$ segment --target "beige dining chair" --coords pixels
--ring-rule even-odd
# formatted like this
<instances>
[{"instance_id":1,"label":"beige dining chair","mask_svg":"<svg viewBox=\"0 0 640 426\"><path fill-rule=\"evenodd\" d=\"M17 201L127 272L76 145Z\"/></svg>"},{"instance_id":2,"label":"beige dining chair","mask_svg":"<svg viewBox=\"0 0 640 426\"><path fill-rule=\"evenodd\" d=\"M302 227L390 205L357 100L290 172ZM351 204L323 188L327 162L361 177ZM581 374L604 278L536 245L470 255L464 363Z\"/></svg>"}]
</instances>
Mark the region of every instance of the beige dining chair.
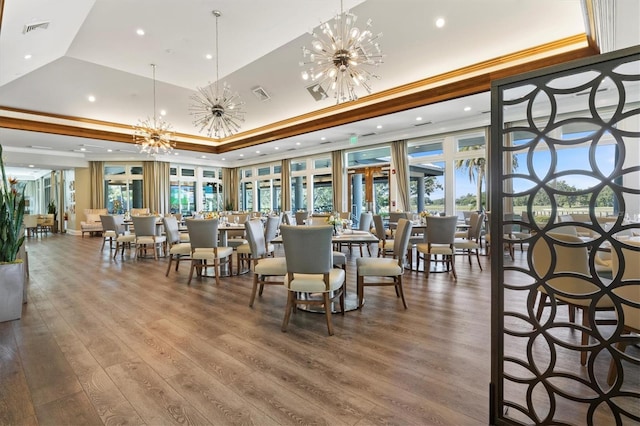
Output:
<instances>
[{"instance_id":1,"label":"beige dining chair","mask_svg":"<svg viewBox=\"0 0 640 426\"><path fill-rule=\"evenodd\" d=\"M176 263L175 270L178 271L180 260L190 260L191 250L191 246L189 242L184 242L180 235L184 234L179 231L178 219L174 216L165 216L163 219L163 223L168 247L169 261L165 275L168 276L173 261L175 260Z\"/></svg>"},{"instance_id":2,"label":"beige dining chair","mask_svg":"<svg viewBox=\"0 0 640 426\"><path fill-rule=\"evenodd\" d=\"M136 257L139 258L146 256L149 250L153 250L153 255L154 259L158 260L158 252L166 253L165 247L166 239L166 235L157 235L157 217L153 216L132 216L132 220L135 231Z\"/></svg>"},{"instance_id":3,"label":"beige dining chair","mask_svg":"<svg viewBox=\"0 0 640 426\"><path fill-rule=\"evenodd\" d=\"M286 332L291 313L296 311L299 304L318 305L324 308L328 334L334 335L331 317L332 303L339 298L341 311L344 316L344 287L346 280L346 275L344 270L333 267L332 244L333 227L329 226L292 226L282 225L280 228L284 247L287 269L287 274L284 284L288 291L287 303L281 331ZM322 295L321 299L309 297L312 293Z\"/></svg>"},{"instance_id":4,"label":"beige dining chair","mask_svg":"<svg viewBox=\"0 0 640 426\"><path fill-rule=\"evenodd\" d=\"M227 264L229 267L229 272L231 275L233 260L233 248L229 247L218 247L218 219L187 219L186 223L190 238L191 252L191 265L189 277L187 285L191 284L194 270L197 270L197 275L200 277L204 276L203 271L213 266L214 270L214 277L218 286L220 284L221 266Z\"/></svg>"},{"instance_id":5,"label":"beige dining chair","mask_svg":"<svg viewBox=\"0 0 640 426\"><path fill-rule=\"evenodd\" d=\"M576 235L557 233L546 233L546 238L541 238L535 241L532 251L533 268L539 280L545 283L537 288L540 294L536 316L538 322L542 317L543 311L547 304L547 299L551 299L552 312L555 312L555 307L558 302L568 305L570 320L573 316L573 312L577 309L582 310L582 326L588 329L593 328L588 317L592 308L592 297L587 297L598 293L599 287L593 283L588 260L588 250L583 241ZM613 303L608 295L599 298L595 306L596 311L613 309ZM589 339L589 332L582 332L581 344L583 348L587 347ZM586 365L587 349L581 351L580 359L582 365Z\"/></svg>"},{"instance_id":6,"label":"beige dining chair","mask_svg":"<svg viewBox=\"0 0 640 426\"><path fill-rule=\"evenodd\" d=\"M370 232L373 219L373 214L369 212L362 212L359 219L357 230L359 231ZM350 255L352 253L352 249L354 244L358 246L360 251L360 257L363 257L363 246L366 245L369 256L371 256L370 243L341 243L338 248L338 250L342 250L344 244L348 247Z\"/></svg>"},{"instance_id":7,"label":"beige dining chair","mask_svg":"<svg viewBox=\"0 0 640 426\"><path fill-rule=\"evenodd\" d=\"M115 221L110 218L109 215L100 215L100 219L102 226L103 231L102 234L103 241L102 242L101 251L103 251L106 241L109 240L110 246L110 251L113 250L113 243L117 238L120 233L117 228Z\"/></svg>"},{"instance_id":8,"label":"beige dining chair","mask_svg":"<svg viewBox=\"0 0 640 426\"><path fill-rule=\"evenodd\" d=\"M408 308L404 295L402 280L407 251L412 230L412 225L410 221L406 219L399 219L396 230L396 236L393 253L393 258L370 258L361 257L356 259L358 307L362 309L364 298L364 287L369 286L395 286L396 296L401 298L404 308ZM381 277L390 278L393 280L367 281L368 277Z\"/></svg>"},{"instance_id":9,"label":"beige dining chair","mask_svg":"<svg viewBox=\"0 0 640 426\"><path fill-rule=\"evenodd\" d=\"M454 260L455 248L454 244L455 240L455 235L458 218L457 216L426 216L426 243L417 244L418 258L418 264L421 257L423 257L425 278L429 276L431 262L441 262L446 265L447 271L451 270L454 279L457 279ZM439 260L437 256L441 257Z\"/></svg>"},{"instance_id":10,"label":"beige dining chair","mask_svg":"<svg viewBox=\"0 0 640 426\"><path fill-rule=\"evenodd\" d=\"M308 217L309 217L309 213L305 211L297 211L299 212L295 212L295 217L296 225L305 225L305 223Z\"/></svg>"},{"instance_id":11,"label":"beige dining chair","mask_svg":"<svg viewBox=\"0 0 640 426\"><path fill-rule=\"evenodd\" d=\"M287 270L285 258L267 257L268 253L267 249L268 245L266 241L262 223L260 219L255 219L247 222L246 227L246 233L249 247L250 246L252 255L254 259L254 270L252 291L249 304L252 308L259 285L259 295L262 296L265 285L283 285ZM281 280L274 279L282 276Z\"/></svg>"}]
</instances>

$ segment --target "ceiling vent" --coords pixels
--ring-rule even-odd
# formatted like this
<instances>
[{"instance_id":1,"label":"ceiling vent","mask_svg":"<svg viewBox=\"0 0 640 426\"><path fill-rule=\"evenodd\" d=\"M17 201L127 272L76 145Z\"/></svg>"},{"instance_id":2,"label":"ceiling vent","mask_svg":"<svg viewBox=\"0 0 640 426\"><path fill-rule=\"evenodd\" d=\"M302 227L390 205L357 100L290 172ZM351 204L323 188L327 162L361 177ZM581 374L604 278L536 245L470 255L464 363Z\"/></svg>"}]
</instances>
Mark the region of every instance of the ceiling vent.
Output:
<instances>
[{"instance_id":1,"label":"ceiling vent","mask_svg":"<svg viewBox=\"0 0 640 426\"><path fill-rule=\"evenodd\" d=\"M270 97L268 93L261 87L257 87L253 89L252 90L253 94L261 101L265 101L270 99Z\"/></svg>"},{"instance_id":2,"label":"ceiling vent","mask_svg":"<svg viewBox=\"0 0 640 426\"><path fill-rule=\"evenodd\" d=\"M366 137L376 135L375 131L370 133L359 135L362 137Z\"/></svg>"},{"instance_id":3,"label":"ceiling vent","mask_svg":"<svg viewBox=\"0 0 640 426\"><path fill-rule=\"evenodd\" d=\"M37 22L29 24L25 24L23 30L23 34L26 34L30 32L34 31L38 29L47 29L50 23L50 21L40 21L42 22Z\"/></svg>"},{"instance_id":4,"label":"ceiling vent","mask_svg":"<svg viewBox=\"0 0 640 426\"><path fill-rule=\"evenodd\" d=\"M314 84L316 85L309 86L306 88L307 90L316 101L320 101L325 99L329 97L328 96L324 90L319 84Z\"/></svg>"},{"instance_id":5,"label":"ceiling vent","mask_svg":"<svg viewBox=\"0 0 640 426\"><path fill-rule=\"evenodd\" d=\"M427 121L425 122L421 122L417 124L414 124L415 128L416 127L432 124L432 122L431 121Z\"/></svg>"}]
</instances>

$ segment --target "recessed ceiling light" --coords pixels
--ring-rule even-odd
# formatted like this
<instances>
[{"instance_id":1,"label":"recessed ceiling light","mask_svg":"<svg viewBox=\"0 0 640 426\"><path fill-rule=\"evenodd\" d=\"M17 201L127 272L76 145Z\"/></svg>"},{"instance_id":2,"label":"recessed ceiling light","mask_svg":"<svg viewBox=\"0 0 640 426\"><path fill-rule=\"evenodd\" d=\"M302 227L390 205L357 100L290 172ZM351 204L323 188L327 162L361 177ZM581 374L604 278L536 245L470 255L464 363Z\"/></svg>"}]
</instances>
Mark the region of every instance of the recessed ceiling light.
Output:
<instances>
[{"instance_id":1,"label":"recessed ceiling light","mask_svg":"<svg viewBox=\"0 0 640 426\"><path fill-rule=\"evenodd\" d=\"M256 154L259 154L260 152L260 150L256 150Z\"/></svg>"},{"instance_id":2,"label":"recessed ceiling light","mask_svg":"<svg viewBox=\"0 0 640 426\"><path fill-rule=\"evenodd\" d=\"M29 164L28 167L31 168L35 167L33 164Z\"/></svg>"},{"instance_id":3,"label":"recessed ceiling light","mask_svg":"<svg viewBox=\"0 0 640 426\"><path fill-rule=\"evenodd\" d=\"M279 150L279 147L277 146L273 148L276 150Z\"/></svg>"},{"instance_id":4,"label":"recessed ceiling light","mask_svg":"<svg viewBox=\"0 0 640 426\"><path fill-rule=\"evenodd\" d=\"M142 29L137 29L136 32L139 36L143 36L145 33L146 32Z\"/></svg>"},{"instance_id":5,"label":"recessed ceiling light","mask_svg":"<svg viewBox=\"0 0 640 426\"><path fill-rule=\"evenodd\" d=\"M381 125L377 125L377 129L382 129L383 126Z\"/></svg>"},{"instance_id":6,"label":"recessed ceiling light","mask_svg":"<svg viewBox=\"0 0 640 426\"><path fill-rule=\"evenodd\" d=\"M32 55L30 54L26 54L24 57L25 60L31 59L32 57Z\"/></svg>"},{"instance_id":7,"label":"recessed ceiling light","mask_svg":"<svg viewBox=\"0 0 640 426\"><path fill-rule=\"evenodd\" d=\"M78 150L85 152L83 151L86 151L86 148L82 147Z\"/></svg>"},{"instance_id":8,"label":"recessed ceiling light","mask_svg":"<svg viewBox=\"0 0 640 426\"><path fill-rule=\"evenodd\" d=\"M202 155L201 158L206 159L207 158L206 155Z\"/></svg>"},{"instance_id":9,"label":"recessed ceiling light","mask_svg":"<svg viewBox=\"0 0 640 426\"><path fill-rule=\"evenodd\" d=\"M224 161L227 159L225 158L220 159L223 161Z\"/></svg>"},{"instance_id":10,"label":"recessed ceiling light","mask_svg":"<svg viewBox=\"0 0 640 426\"><path fill-rule=\"evenodd\" d=\"M422 119L422 117L416 117L416 121L421 121Z\"/></svg>"},{"instance_id":11,"label":"recessed ceiling light","mask_svg":"<svg viewBox=\"0 0 640 426\"><path fill-rule=\"evenodd\" d=\"M241 153L241 154L238 155L241 157L243 157L245 155Z\"/></svg>"},{"instance_id":12,"label":"recessed ceiling light","mask_svg":"<svg viewBox=\"0 0 640 426\"><path fill-rule=\"evenodd\" d=\"M326 137L321 137L322 142L323 141L326 140Z\"/></svg>"},{"instance_id":13,"label":"recessed ceiling light","mask_svg":"<svg viewBox=\"0 0 640 426\"><path fill-rule=\"evenodd\" d=\"M91 95L88 96L88 101L91 102L95 102L96 100L95 96Z\"/></svg>"},{"instance_id":14,"label":"recessed ceiling light","mask_svg":"<svg viewBox=\"0 0 640 426\"><path fill-rule=\"evenodd\" d=\"M471 110L471 107L470 106L466 106L465 108L464 106L464 111L467 112Z\"/></svg>"},{"instance_id":15,"label":"recessed ceiling light","mask_svg":"<svg viewBox=\"0 0 640 426\"><path fill-rule=\"evenodd\" d=\"M180 154L178 152L174 152L174 155L177 156Z\"/></svg>"},{"instance_id":16,"label":"recessed ceiling light","mask_svg":"<svg viewBox=\"0 0 640 426\"><path fill-rule=\"evenodd\" d=\"M205 57L206 59L211 60L213 57L213 55L211 54L206 54Z\"/></svg>"},{"instance_id":17,"label":"recessed ceiling light","mask_svg":"<svg viewBox=\"0 0 640 426\"><path fill-rule=\"evenodd\" d=\"M107 149L107 152L113 152L113 150L111 149Z\"/></svg>"},{"instance_id":18,"label":"recessed ceiling light","mask_svg":"<svg viewBox=\"0 0 640 426\"><path fill-rule=\"evenodd\" d=\"M166 110L161 110L160 113L162 116L166 116L167 113Z\"/></svg>"},{"instance_id":19,"label":"recessed ceiling light","mask_svg":"<svg viewBox=\"0 0 640 426\"><path fill-rule=\"evenodd\" d=\"M296 142L296 145L299 146L300 144L300 142Z\"/></svg>"},{"instance_id":20,"label":"recessed ceiling light","mask_svg":"<svg viewBox=\"0 0 640 426\"><path fill-rule=\"evenodd\" d=\"M445 26L445 19L441 17L436 19L435 24L437 28L441 28Z\"/></svg>"}]
</instances>

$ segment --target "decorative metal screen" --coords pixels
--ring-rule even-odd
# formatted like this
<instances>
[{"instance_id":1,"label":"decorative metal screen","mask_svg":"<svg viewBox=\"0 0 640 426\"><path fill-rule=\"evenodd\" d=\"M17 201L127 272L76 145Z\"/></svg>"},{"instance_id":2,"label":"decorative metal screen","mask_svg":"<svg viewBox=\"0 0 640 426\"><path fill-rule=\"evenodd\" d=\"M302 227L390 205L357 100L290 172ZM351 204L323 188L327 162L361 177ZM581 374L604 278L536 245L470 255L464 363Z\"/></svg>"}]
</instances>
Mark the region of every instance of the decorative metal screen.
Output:
<instances>
[{"instance_id":1,"label":"decorative metal screen","mask_svg":"<svg viewBox=\"0 0 640 426\"><path fill-rule=\"evenodd\" d=\"M628 424L640 421L640 75L640 47L636 47L496 82L492 85L492 126L490 150L490 233L492 264L492 347L491 424Z\"/></svg>"}]
</instances>

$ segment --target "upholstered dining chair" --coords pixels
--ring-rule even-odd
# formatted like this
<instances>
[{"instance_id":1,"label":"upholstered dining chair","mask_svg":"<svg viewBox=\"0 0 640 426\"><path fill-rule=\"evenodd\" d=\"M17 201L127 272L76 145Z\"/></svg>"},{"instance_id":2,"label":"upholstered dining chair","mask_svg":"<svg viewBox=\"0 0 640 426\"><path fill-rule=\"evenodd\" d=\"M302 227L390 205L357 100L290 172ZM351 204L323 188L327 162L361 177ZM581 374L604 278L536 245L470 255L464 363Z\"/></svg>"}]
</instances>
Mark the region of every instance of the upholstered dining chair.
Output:
<instances>
[{"instance_id":1,"label":"upholstered dining chair","mask_svg":"<svg viewBox=\"0 0 640 426\"><path fill-rule=\"evenodd\" d=\"M295 215L296 225L305 225L305 223L308 217L309 217L309 213L305 211L297 211L299 212L295 212Z\"/></svg>"},{"instance_id":2,"label":"upholstered dining chair","mask_svg":"<svg viewBox=\"0 0 640 426\"><path fill-rule=\"evenodd\" d=\"M333 329L331 317L332 307L332 302L339 298L341 311L344 316L344 287L346 279L345 270L333 268L332 243L333 228L329 226L290 226L282 225L280 229L283 241L287 268L287 275L285 279L285 285L288 291L287 303L281 331L286 332L291 313L296 310L298 304L317 305L323 306L329 335L333 335ZM322 294L322 299L314 299L310 297L301 297L300 294Z\"/></svg>"},{"instance_id":3,"label":"upholstered dining chair","mask_svg":"<svg viewBox=\"0 0 640 426\"><path fill-rule=\"evenodd\" d=\"M396 234L393 253L393 258L368 258L362 257L356 259L358 307L362 308L364 297L364 286L394 286L397 296L401 298L404 308L408 308L404 295L402 283L402 279L407 250L412 230L412 225L410 221L406 219L399 219L396 229ZM372 282L364 279L368 277L383 277L392 278L392 281L387 280Z\"/></svg>"},{"instance_id":4,"label":"upholstered dining chair","mask_svg":"<svg viewBox=\"0 0 640 426\"><path fill-rule=\"evenodd\" d=\"M622 313L624 317L622 322L621 340L615 344L617 350L622 354L622 358L632 363L632 358L625 355L626 347L630 344L640 344L640 307L640 241L626 240L625 244L629 244L629 248L622 248L622 252L625 265L623 270L620 269L620 264L618 253L612 249L611 264L613 277L622 281L622 285L615 287L611 292L619 299L622 304ZM612 385L618 372L622 366L620 362L612 359L608 377L608 383ZM618 316L620 319L620 312Z\"/></svg>"},{"instance_id":5,"label":"upholstered dining chair","mask_svg":"<svg viewBox=\"0 0 640 426\"><path fill-rule=\"evenodd\" d=\"M479 252L480 246L480 236L481 230L484 220L484 213L473 212L469 219L469 227L466 238L455 238L454 245L456 252L460 251L462 255L467 255L470 266L472 264L471 259L471 255L474 253L481 271L482 270L482 266L480 262ZM458 233L455 234L457 237Z\"/></svg>"},{"instance_id":6,"label":"upholstered dining chair","mask_svg":"<svg viewBox=\"0 0 640 426\"><path fill-rule=\"evenodd\" d=\"M291 212L283 212L282 214L282 218L281 223L287 225L291 225Z\"/></svg>"},{"instance_id":7,"label":"upholstered dining chair","mask_svg":"<svg viewBox=\"0 0 640 426\"><path fill-rule=\"evenodd\" d=\"M458 218L457 216L426 216L426 243L417 244L417 249L418 253L423 255L425 276L428 277L430 272L430 266L432 261L437 261L446 264L447 271L451 270L454 279L457 279L454 260L455 248L454 246L456 229ZM441 256L441 259L433 258L431 256Z\"/></svg>"},{"instance_id":8,"label":"upholstered dining chair","mask_svg":"<svg viewBox=\"0 0 640 426\"><path fill-rule=\"evenodd\" d=\"M157 235L157 217L153 216L132 216L132 220L135 231L136 257L143 257L151 247L153 251L153 256L157 261L158 255L158 251L162 250L163 254L166 252L165 248L166 236L162 235Z\"/></svg>"},{"instance_id":9,"label":"upholstered dining chair","mask_svg":"<svg viewBox=\"0 0 640 426\"><path fill-rule=\"evenodd\" d=\"M178 219L174 216L165 216L163 219L163 223L167 242L169 257L169 262L165 276L168 276L173 260L177 261L176 262L175 270L177 271L179 267L179 262L182 260L190 260L191 250L191 246L189 242L184 242L180 235L184 234L179 231Z\"/></svg>"},{"instance_id":10,"label":"upholstered dining chair","mask_svg":"<svg viewBox=\"0 0 640 426\"><path fill-rule=\"evenodd\" d=\"M106 241L109 240L110 246L110 250L113 250L113 244L116 239L120 233L117 228L115 221L110 219L109 215L100 215L100 219L102 226L103 230L102 237L103 239L101 249L100 251L103 251Z\"/></svg>"},{"instance_id":11,"label":"upholstered dining chair","mask_svg":"<svg viewBox=\"0 0 640 426\"><path fill-rule=\"evenodd\" d=\"M582 326L590 330L589 310L592 304L592 298L583 296L591 295L598 291L598 287L593 283L588 260L588 250L583 241L576 235L557 233L546 233L545 235L551 241L541 238L535 241L532 251L533 269L538 277L547 285L537 287L540 294L536 316L537 321L541 319L548 298L553 298L551 306L555 306L557 302L568 304L570 321L576 309L582 309ZM609 296L605 295L599 299L595 307L596 311L613 309L613 303ZM589 337L588 332L583 332L581 342L582 347L587 347ZM580 357L582 366L586 364L587 350L583 350Z\"/></svg>"},{"instance_id":12,"label":"upholstered dining chair","mask_svg":"<svg viewBox=\"0 0 640 426\"><path fill-rule=\"evenodd\" d=\"M369 212L362 212L358 224L358 231L370 232L373 219L373 214ZM363 245L367 244L366 245L369 256L371 256L370 245L369 243L347 243L346 246L348 247L350 255L354 244L358 244L360 252L360 257L363 257ZM339 250L343 249L340 245Z\"/></svg>"},{"instance_id":13,"label":"upholstered dining chair","mask_svg":"<svg viewBox=\"0 0 640 426\"><path fill-rule=\"evenodd\" d=\"M285 258L265 257L269 254L267 250L268 244L266 241L262 223L260 219L254 219L246 223L246 235L254 261L253 287L250 299L249 306L252 308L259 285L259 295L262 296L263 290L265 285L283 285L287 270L286 262ZM282 280L274 280L273 277L282 277Z\"/></svg>"},{"instance_id":14,"label":"upholstered dining chair","mask_svg":"<svg viewBox=\"0 0 640 426\"><path fill-rule=\"evenodd\" d=\"M190 238L191 252L191 265L189 277L187 285L190 285L195 269L199 277L203 276L202 272L213 265L209 262L213 262L214 277L218 286L220 282L221 266L228 263L230 275L232 271L233 257L232 259L233 248L229 247L218 247L218 219L187 219L186 224Z\"/></svg>"},{"instance_id":15,"label":"upholstered dining chair","mask_svg":"<svg viewBox=\"0 0 640 426\"><path fill-rule=\"evenodd\" d=\"M251 219L245 223L245 234L248 227L249 223L254 223L257 227L258 223L263 229L263 235L264 247L266 255L274 256L275 247L271 242L277 235L280 223L280 219L278 215L268 217L264 226L260 218ZM251 244L247 235L247 243L236 247L237 259L237 274L239 275L243 265L246 264L248 270L251 268L251 262L256 260L264 255L261 253L258 257Z\"/></svg>"},{"instance_id":16,"label":"upholstered dining chair","mask_svg":"<svg viewBox=\"0 0 640 426\"><path fill-rule=\"evenodd\" d=\"M387 235L381 215L373 215L373 221L375 232L375 234L378 239L378 252L377 257L386 257L387 254L392 255L394 251L394 239L388 239Z\"/></svg>"},{"instance_id":17,"label":"upholstered dining chair","mask_svg":"<svg viewBox=\"0 0 640 426\"><path fill-rule=\"evenodd\" d=\"M100 215L101 223L106 224L109 228L114 230L117 235L115 239L116 243L116 246L113 257L115 259L119 250L123 258L125 248L130 248L135 242L135 234L127 232L124 225L124 215Z\"/></svg>"}]
</instances>

